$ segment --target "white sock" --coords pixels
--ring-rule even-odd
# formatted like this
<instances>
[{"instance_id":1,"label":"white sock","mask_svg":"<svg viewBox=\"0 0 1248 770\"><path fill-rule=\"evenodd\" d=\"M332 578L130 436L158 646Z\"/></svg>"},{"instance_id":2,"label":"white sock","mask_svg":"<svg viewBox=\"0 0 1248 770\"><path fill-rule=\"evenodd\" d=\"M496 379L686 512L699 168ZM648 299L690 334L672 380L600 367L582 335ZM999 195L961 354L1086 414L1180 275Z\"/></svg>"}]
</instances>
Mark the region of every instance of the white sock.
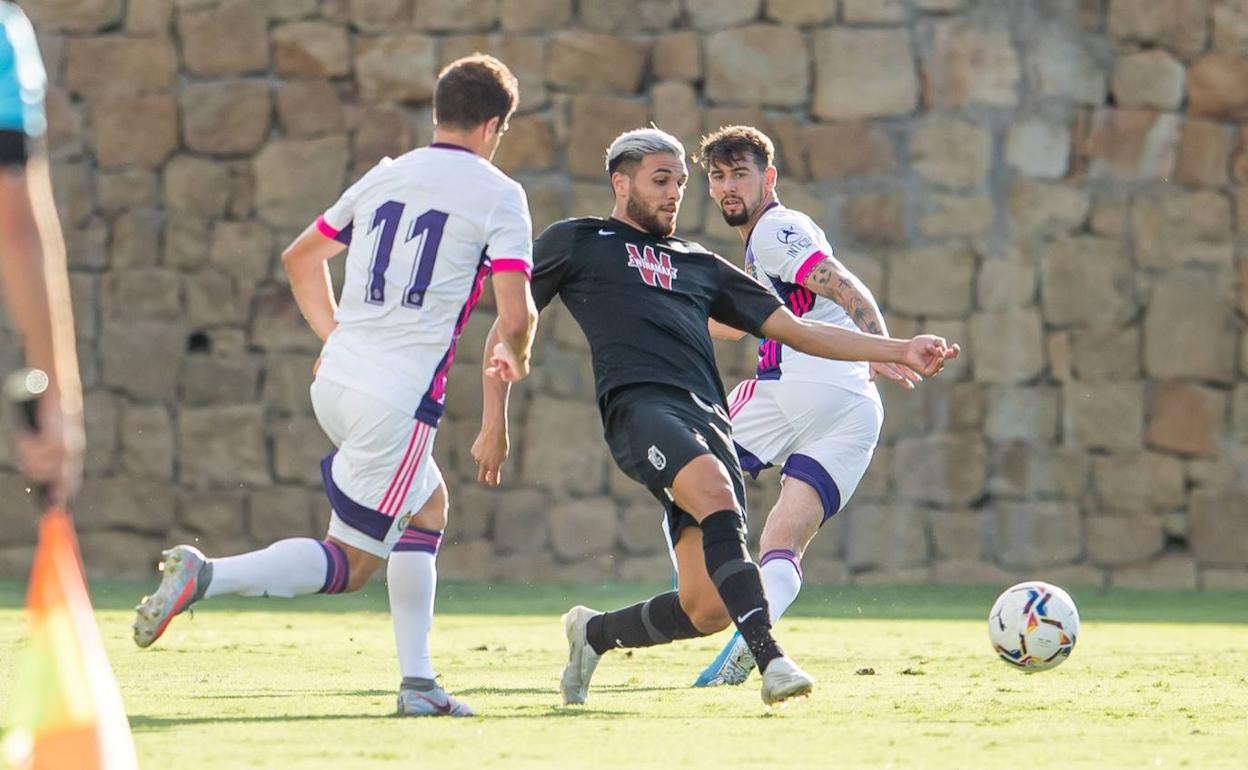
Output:
<instances>
[{"instance_id":1,"label":"white sock","mask_svg":"<svg viewBox=\"0 0 1248 770\"><path fill-rule=\"evenodd\" d=\"M768 601L770 618L773 624L779 619L797 597L802 587L802 577L797 560L792 551L776 549L763 554L760 560L760 568L764 590Z\"/></svg>"},{"instance_id":2,"label":"white sock","mask_svg":"<svg viewBox=\"0 0 1248 770\"><path fill-rule=\"evenodd\" d=\"M277 541L264 549L229 557L211 559L212 575L205 593L205 598L223 595L264 596L287 598L320 592L326 585L330 559L325 546L319 541L309 538L293 538ZM345 573L345 557L338 567Z\"/></svg>"},{"instance_id":3,"label":"white sock","mask_svg":"<svg viewBox=\"0 0 1248 770\"><path fill-rule=\"evenodd\" d=\"M434 553L412 550L394 550L388 559L387 572L388 593L395 634L401 676L433 679L436 675L432 665L429 647L429 636L432 624L437 575Z\"/></svg>"}]
</instances>

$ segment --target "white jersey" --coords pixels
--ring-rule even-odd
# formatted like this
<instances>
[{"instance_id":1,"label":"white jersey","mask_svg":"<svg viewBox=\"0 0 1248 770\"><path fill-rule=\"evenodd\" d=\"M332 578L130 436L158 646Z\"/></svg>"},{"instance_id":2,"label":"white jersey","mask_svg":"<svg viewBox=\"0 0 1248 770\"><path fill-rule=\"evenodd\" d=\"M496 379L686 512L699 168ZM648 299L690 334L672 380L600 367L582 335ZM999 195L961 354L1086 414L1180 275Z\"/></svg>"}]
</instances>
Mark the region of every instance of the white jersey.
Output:
<instances>
[{"instance_id":1,"label":"white jersey","mask_svg":"<svg viewBox=\"0 0 1248 770\"><path fill-rule=\"evenodd\" d=\"M745 269L753 277L771 288L792 313L800 317L824 322L853 330L859 329L842 307L835 302L812 292L803 285L805 278L818 263L834 253L824 232L805 214L775 203L760 218L746 240ZM764 340L759 349L759 362L756 375L759 380L785 380L827 383L877 400L878 395L867 363L829 360L809 355L773 340Z\"/></svg>"},{"instance_id":2,"label":"white jersey","mask_svg":"<svg viewBox=\"0 0 1248 770\"><path fill-rule=\"evenodd\" d=\"M436 426L443 410L447 374L455 353L456 341L480 295L484 278L491 271L520 270L532 275L531 221L524 190L481 156L454 145L436 144L408 152L396 159L384 159L347 190L316 222L321 233L349 244L345 279L336 317L338 325L325 344L317 377L370 394L425 423Z\"/></svg>"}]
</instances>

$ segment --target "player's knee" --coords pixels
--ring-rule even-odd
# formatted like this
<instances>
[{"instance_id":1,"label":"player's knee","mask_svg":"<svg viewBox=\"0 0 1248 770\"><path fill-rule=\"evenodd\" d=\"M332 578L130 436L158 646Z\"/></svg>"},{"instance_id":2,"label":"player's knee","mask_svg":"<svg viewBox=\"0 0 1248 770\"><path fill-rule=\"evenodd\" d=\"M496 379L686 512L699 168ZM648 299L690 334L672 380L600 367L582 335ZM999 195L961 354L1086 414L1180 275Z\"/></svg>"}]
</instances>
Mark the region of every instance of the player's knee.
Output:
<instances>
[{"instance_id":1,"label":"player's knee","mask_svg":"<svg viewBox=\"0 0 1248 770\"><path fill-rule=\"evenodd\" d=\"M686 612L695 628L704 635L716 633L725 629L731 625L731 619L722 602L714 602L707 601L694 603L692 607L687 607Z\"/></svg>"},{"instance_id":2,"label":"player's knee","mask_svg":"<svg viewBox=\"0 0 1248 770\"><path fill-rule=\"evenodd\" d=\"M448 522L448 503L447 496L440 487L433 494L425 504L413 516L409 525L428 530L434 530L440 532L445 530Z\"/></svg>"},{"instance_id":3,"label":"player's knee","mask_svg":"<svg viewBox=\"0 0 1248 770\"><path fill-rule=\"evenodd\" d=\"M347 582L342 592L347 593L359 590L366 585L378 568L385 561L376 556L350 546L344 546L343 550L347 558L348 576Z\"/></svg>"}]
</instances>

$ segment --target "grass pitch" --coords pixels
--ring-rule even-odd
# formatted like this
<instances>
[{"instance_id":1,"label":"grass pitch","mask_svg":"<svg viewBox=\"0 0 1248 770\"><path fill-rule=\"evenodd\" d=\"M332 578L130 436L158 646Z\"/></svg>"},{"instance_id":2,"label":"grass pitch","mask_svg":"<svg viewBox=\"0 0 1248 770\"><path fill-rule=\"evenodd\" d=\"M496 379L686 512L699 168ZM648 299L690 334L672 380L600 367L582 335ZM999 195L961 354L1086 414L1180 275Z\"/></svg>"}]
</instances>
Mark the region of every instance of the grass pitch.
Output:
<instances>
[{"instance_id":1,"label":"grass pitch","mask_svg":"<svg viewBox=\"0 0 1248 770\"><path fill-rule=\"evenodd\" d=\"M600 666L586 707L560 707L556 687L566 650L558 615L573 603L611 609L646 597L655 586L442 586L433 644L444 683L482 714L476 719L400 719L391 716L398 680L384 587L373 584L362 595L282 601L234 599L205 602L194 618L180 617L152 650L138 651L129 639L130 606L149 585L96 582L93 591L104 636L127 706L142 766L195 768L578 768L991 768L1022 765L1073 768L1248 768L1248 593L1073 592L1083 617L1083 633L1070 660L1054 671L1025 676L997 661L986 640L986 615L996 589L807 588L777 631L788 652L820 680L813 698L771 714L759 701L757 674L744 687L695 690L688 686L727 636L608 655ZM6 703L22 627L22 587L0 582L0 705Z\"/></svg>"}]
</instances>

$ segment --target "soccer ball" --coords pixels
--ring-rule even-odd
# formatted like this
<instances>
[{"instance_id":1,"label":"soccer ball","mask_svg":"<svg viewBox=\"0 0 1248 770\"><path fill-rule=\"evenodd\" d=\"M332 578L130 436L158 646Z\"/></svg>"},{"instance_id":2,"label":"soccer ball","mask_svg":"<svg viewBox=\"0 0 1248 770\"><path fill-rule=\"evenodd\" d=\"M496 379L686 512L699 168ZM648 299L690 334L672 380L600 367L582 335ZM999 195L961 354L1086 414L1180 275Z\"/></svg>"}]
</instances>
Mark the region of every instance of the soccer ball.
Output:
<instances>
[{"instance_id":1,"label":"soccer ball","mask_svg":"<svg viewBox=\"0 0 1248 770\"><path fill-rule=\"evenodd\" d=\"M1051 669L1062 663L1070 654L1076 642L1080 628L1078 611L1072 599L1063 589L1041 581L1029 581L1009 587L993 604L989 617L989 636L992 644L1001 659L1011 666L1029 673Z\"/></svg>"}]
</instances>

